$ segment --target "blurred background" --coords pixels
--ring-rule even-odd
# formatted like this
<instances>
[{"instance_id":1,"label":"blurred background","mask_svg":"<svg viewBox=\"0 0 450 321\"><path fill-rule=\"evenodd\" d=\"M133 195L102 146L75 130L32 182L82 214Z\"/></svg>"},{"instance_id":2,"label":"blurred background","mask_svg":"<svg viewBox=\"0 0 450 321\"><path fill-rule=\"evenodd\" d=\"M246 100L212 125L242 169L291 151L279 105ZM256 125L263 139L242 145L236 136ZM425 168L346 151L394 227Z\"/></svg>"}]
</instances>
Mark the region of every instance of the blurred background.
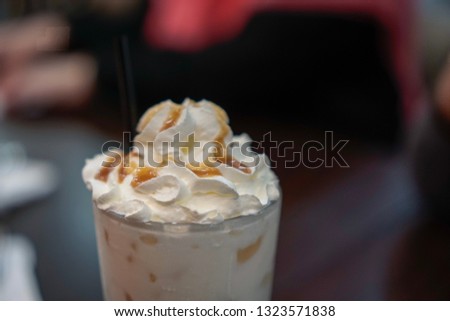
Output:
<instances>
[{"instance_id":1,"label":"blurred background","mask_svg":"<svg viewBox=\"0 0 450 321\"><path fill-rule=\"evenodd\" d=\"M185 97L211 100L226 109L235 133L247 132L255 141L260 141L269 130L276 141L293 140L299 152L303 143L314 139L324 143L326 131L333 131L336 143L339 139L350 140L341 153L350 167L286 168L280 156L270 155L278 165L274 168L280 179L284 195L274 283L273 300L450 300L450 68L447 62L450 45L450 0L141 0L43 0L13 1L1 0L0 9L0 299L51 300L102 300L90 195L80 178L84 160L100 152L102 144L109 139L121 139L123 122L114 40L125 35L128 39L139 116L150 106L168 98L180 103Z\"/></svg>"}]
</instances>

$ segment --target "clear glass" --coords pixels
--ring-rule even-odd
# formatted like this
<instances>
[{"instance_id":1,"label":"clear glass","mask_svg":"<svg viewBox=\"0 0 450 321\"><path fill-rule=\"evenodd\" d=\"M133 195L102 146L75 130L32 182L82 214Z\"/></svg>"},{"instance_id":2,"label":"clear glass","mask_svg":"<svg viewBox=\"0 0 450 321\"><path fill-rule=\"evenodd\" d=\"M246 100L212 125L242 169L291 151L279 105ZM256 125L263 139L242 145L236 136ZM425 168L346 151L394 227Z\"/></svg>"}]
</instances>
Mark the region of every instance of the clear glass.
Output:
<instances>
[{"instance_id":1,"label":"clear glass","mask_svg":"<svg viewBox=\"0 0 450 321\"><path fill-rule=\"evenodd\" d=\"M97 239L104 296L108 300L269 300L271 296L272 282L279 221L281 206L281 199L265 207L256 215L238 217L214 224L176 224L132 222L113 214L99 209L94 205Z\"/></svg>"}]
</instances>

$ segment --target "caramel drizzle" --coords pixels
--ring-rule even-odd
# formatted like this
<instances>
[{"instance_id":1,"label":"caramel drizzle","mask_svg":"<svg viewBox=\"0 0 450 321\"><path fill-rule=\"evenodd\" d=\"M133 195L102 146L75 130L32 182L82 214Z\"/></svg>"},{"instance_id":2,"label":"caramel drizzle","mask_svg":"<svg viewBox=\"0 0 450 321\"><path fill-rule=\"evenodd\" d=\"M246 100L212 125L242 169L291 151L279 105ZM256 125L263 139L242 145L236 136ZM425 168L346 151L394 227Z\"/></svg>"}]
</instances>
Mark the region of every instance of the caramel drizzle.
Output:
<instances>
[{"instance_id":1,"label":"caramel drizzle","mask_svg":"<svg viewBox=\"0 0 450 321\"><path fill-rule=\"evenodd\" d=\"M216 114L220 120L222 120L223 123L227 124L229 123L229 119L227 113L223 109L216 105L214 105L214 108L216 112Z\"/></svg>"},{"instance_id":2,"label":"caramel drizzle","mask_svg":"<svg viewBox=\"0 0 450 321\"><path fill-rule=\"evenodd\" d=\"M247 174L251 174L251 169L242 163L234 159L233 158L231 166Z\"/></svg>"},{"instance_id":3,"label":"caramel drizzle","mask_svg":"<svg viewBox=\"0 0 450 321\"><path fill-rule=\"evenodd\" d=\"M230 130L228 125L225 122L221 121L220 124L221 127L220 128L219 134L216 136L215 141L218 146L219 144L218 148L223 150L225 146L225 138L228 134Z\"/></svg>"},{"instance_id":4,"label":"caramel drizzle","mask_svg":"<svg viewBox=\"0 0 450 321\"><path fill-rule=\"evenodd\" d=\"M226 155L225 144L225 137L229 134L230 130L228 124L228 118L225 112L214 104L215 111L221 129L215 139L217 150L215 157L218 162L225 164L241 171L247 174L251 174L251 169L235 159ZM125 167L123 161L118 171L118 182L121 184L128 175L133 174L133 178L131 182L131 187L136 187L142 183L156 177L157 175L157 169L151 167L137 168L136 163L132 162L130 167ZM175 126L179 119L184 108L184 106L172 104L171 109L167 118L160 129L162 131ZM199 177L209 177L222 175L219 169L214 167L209 167L203 164L197 168L189 164L186 167ZM106 182L110 174L116 165L116 158L110 158L113 160L107 161L106 166L102 167L95 177L97 179ZM148 112L143 116L144 120L140 127L145 127L157 112L161 110L167 103L162 103ZM139 156L134 150L131 154L124 156L124 159L128 161L130 156ZM197 107L200 105L193 104Z\"/></svg>"},{"instance_id":5,"label":"caramel drizzle","mask_svg":"<svg viewBox=\"0 0 450 321\"><path fill-rule=\"evenodd\" d=\"M157 177L157 172L156 168L148 167L144 167L142 168L138 168L135 170L133 179L131 183L131 187L136 187L142 183L149 180L154 178Z\"/></svg>"},{"instance_id":6,"label":"caramel drizzle","mask_svg":"<svg viewBox=\"0 0 450 321\"><path fill-rule=\"evenodd\" d=\"M105 182L107 182L109 176L116 166L120 166L118 170L118 183L122 183L127 176L133 174L133 178L131 184L132 187L136 187L140 184L157 176L157 172L155 168L149 167L138 168L137 162L131 162L128 167L124 164L128 164L130 156L137 155L134 151L132 153L125 156L123 160L120 164L121 165L117 164L116 158L111 157L106 160L105 164L99 171L95 176L95 179Z\"/></svg>"},{"instance_id":7,"label":"caramel drizzle","mask_svg":"<svg viewBox=\"0 0 450 321\"><path fill-rule=\"evenodd\" d=\"M254 256L259 249L261 245L262 241L262 236L260 236L255 242L251 244L244 248L238 250L237 253L237 261L240 263L244 263Z\"/></svg>"},{"instance_id":8,"label":"caramel drizzle","mask_svg":"<svg viewBox=\"0 0 450 321\"><path fill-rule=\"evenodd\" d=\"M106 182L107 182L108 179L111 172L113 171L114 167L118 165L119 159L121 155L117 155L114 157L108 157L105 161L105 163L101 168L94 178L101 181Z\"/></svg>"},{"instance_id":9,"label":"caramel drizzle","mask_svg":"<svg viewBox=\"0 0 450 321\"><path fill-rule=\"evenodd\" d=\"M95 180L96 179L100 181L107 182L109 175L112 172L113 168L104 167L103 166L95 176Z\"/></svg>"},{"instance_id":10,"label":"caramel drizzle","mask_svg":"<svg viewBox=\"0 0 450 321\"><path fill-rule=\"evenodd\" d=\"M225 137L229 134L230 130L229 126L227 124L228 118L225 112L220 108L215 106L216 115L219 121L220 126L220 130L218 134L215 139L217 150L214 156L215 156L216 161L225 164L241 171L244 173L250 174L252 170L237 160L233 158L226 155L225 142ZM199 177L205 177L218 176L222 174L218 168L203 165L199 167L188 166L189 169Z\"/></svg>"},{"instance_id":11,"label":"caramel drizzle","mask_svg":"<svg viewBox=\"0 0 450 321\"><path fill-rule=\"evenodd\" d=\"M183 107L178 105L174 105L171 109L171 110L167 118L160 129L160 132L172 127L176 124L181 115L181 113L183 109Z\"/></svg>"},{"instance_id":12,"label":"caramel drizzle","mask_svg":"<svg viewBox=\"0 0 450 321\"><path fill-rule=\"evenodd\" d=\"M215 106L216 114L218 118L221 127L218 135L215 140L218 149L215 156L217 161L221 163L225 164L241 171L249 175L251 172L250 168L249 168L237 160L233 158L228 156L225 149L225 137L229 134L230 130L229 126L227 124L228 118L224 110L221 109L217 106Z\"/></svg>"},{"instance_id":13,"label":"caramel drizzle","mask_svg":"<svg viewBox=\"0 0 450 321\"><path fill-rule=\"evenodd\" d=\"M123 166L122 165L119 169L118 174L118 182L121 183L122 183L126 176L129 174L127 168L126 168Z\"/></svg>"},{"instance_id":14,"label":"caramel drizzle","mask_svg":"<svg viewBox=\"0 0 450 321\"><path fill-rule=\"evenodd\" d=\"M137 167L137 163L133 162L130 163L130 158L134 156L138 156L138 152L134 151L124 156L123 160L120 165L120 167L118 171L118 183L122 183L126 177L130 174L132 174Z\"/></svg>"},{"instance_id":15,"label":"caramel drizzle","mask_svg":"<svg viewBox=\"0 0 450 321\"><path fill-rule=\"evenodd\" d=\"M205 165L201 165L200 167L195 167L189 164L186 166L195 174L199 177L207 177L218 176L222 175L219 169L214 167L210 167Z\"/></svg>"},{"instance_id":16,"label":"caramel drizzle","mask_svg":"<svg viewBox=\"0 0 450 321\"><path fill-rule=\"evenodd\" d=\"M247 174L251 174L251 169L244 164L233 158L225 157L221 159L218 159L218 161L234 168L241 171L242 172Z\"/></svg>"},{"instance_id":17,"label":"caramel drizzle","mask_svg":"<svg viewBox=\"0 0 450 321\"><path fill-rule=\"evenodd\" d=\"M169 103L170 102L166 101L154 106L146 111L142 117L140 118L142 119L139 123L137 127L138 132L142 132L144 129L149 123L156 113L169 104Z\"/></svg>"},{"instance_id":18,"label":"caramel drizzle","mask_svg":"<svg viewBox=\"0 0 450 321\"><path fill-rule=\"evenodd\" d=\"M120 183L124 182L123 181L126 177L127 176L133 173L137 166L138 165L134 162L132 162L130 167L126 167L122 164L118 172L118 182Z\"/></svg>"}]
</instances>

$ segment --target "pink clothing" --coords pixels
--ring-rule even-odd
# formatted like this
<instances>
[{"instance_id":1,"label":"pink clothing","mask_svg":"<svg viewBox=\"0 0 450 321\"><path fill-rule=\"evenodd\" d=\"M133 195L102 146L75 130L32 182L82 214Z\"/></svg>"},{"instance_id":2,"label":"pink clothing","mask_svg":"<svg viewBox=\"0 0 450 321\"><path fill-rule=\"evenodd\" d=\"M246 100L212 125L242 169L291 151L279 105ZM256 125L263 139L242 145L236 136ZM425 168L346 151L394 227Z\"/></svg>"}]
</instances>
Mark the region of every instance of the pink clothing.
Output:
<instances>
[{"instance_id":1,"label":"pink clothing","mask_svg":"<svg viewBox=\"0 0 450 321\"><path fill-rule=\"evenodd\" d=\"M231 39L239 34L245 27L250 18L257 13L267 11L306 11L348 13L365 15L377 20L386 29L388 50L392 66L401 90L406 119L411 119L422 100L422 88L419 76L417 50L414 40L415 32L414 0L150 0L149 9L144 27L144 34L149 43L162 49L190 52L201 50L211 45Z\"/></svg>"}]
</instances>

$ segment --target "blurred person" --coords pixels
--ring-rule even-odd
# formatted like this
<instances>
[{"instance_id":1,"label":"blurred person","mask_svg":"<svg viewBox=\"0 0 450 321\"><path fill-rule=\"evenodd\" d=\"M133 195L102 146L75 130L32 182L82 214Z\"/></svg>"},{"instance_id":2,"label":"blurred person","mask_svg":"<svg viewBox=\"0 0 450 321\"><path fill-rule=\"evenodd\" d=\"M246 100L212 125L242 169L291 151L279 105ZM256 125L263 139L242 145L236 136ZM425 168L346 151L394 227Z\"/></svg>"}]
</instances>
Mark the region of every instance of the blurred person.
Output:
<instances>
[{"instance_id":1,"label":"blurred person","mask_svg":"<svg viewBox=\"0 0 450 321\"><path fill-rule=\"evenodd\" d=\"M118 31L114 29L121 19L126 19L136 11L144 0L84 0L75 2L51 1L6 1L2 6L2 16L6 16L8 10L11 15L22 16L0 24L0 114L21 113L25 110L39 114L41 110L56 108L63 109L73 109L85 106L93 94L97 80L98 67L93 55L81 51L92 49L92 43L85 43L84 47L79 49L77 42L80 37L74 29L79 29L89 37L93 33L92 42L102 42L103 37L109 40L123 30ZM98 28L91 20L96 20L104 24L104 28ZM88 30L82 29L85 22Z\"/></svg>"},{"instance_id":2,"label":"blurred person","mask_svg":"<svg viewBox=\"0 0 450 321\"><path fill-rule=\"evenodd\" d=\"M55 107L76 108L86 102L93 90L96 78L96 67L94 59L86 54L78 53L63 54L69 43L70 27L64 19L56 15L47 14L5 23L0 27L0 112L13 112L25 108L46 108Z\"/></svg>"}]
</instances>

